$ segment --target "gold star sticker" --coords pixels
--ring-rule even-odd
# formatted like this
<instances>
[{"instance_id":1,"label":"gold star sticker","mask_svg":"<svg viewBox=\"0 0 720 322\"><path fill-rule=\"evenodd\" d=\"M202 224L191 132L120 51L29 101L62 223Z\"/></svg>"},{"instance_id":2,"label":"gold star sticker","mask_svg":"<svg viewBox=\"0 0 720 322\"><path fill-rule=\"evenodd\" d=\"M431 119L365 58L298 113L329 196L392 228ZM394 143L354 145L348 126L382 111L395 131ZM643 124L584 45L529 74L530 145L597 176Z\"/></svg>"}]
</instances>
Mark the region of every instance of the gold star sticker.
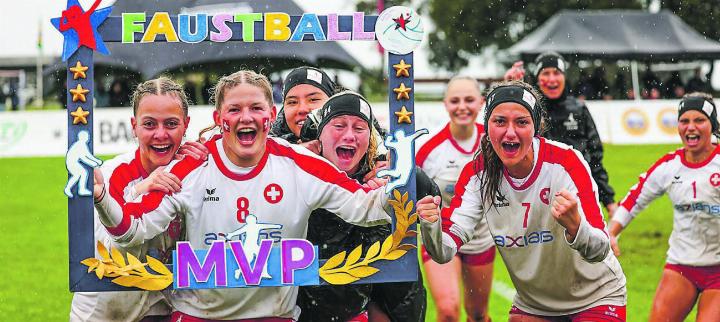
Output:
<instances>
[{"instance_id":1,"label":"gold star sticker","mask_svg":"<svg viewBox=\"0 0 720 322\"><path fill-rule=\"evenodd\" d=\"M406 107L404 106L403 105L401 111L397 112L395 112L395 114L398 118L398 124L403 123L411 124L412 122L410 117L413 113L414 112L407 111Z\"/></svg>"},{"instance_id":2,"label":"gold star sticker","mask_svg":"<svg viewBox=\"0 0 720 322\"><path fill-rule=\"evenodd\" d=\"M86 74L85 72L90 68L82 65L80 61L77 61L75 67L70 67L69 70L74 73L73 75L73 79L83 78L84 79L86 78Z\"/></svg>"},{"instance_id":3,"label":"gold star sticker","mask_svg":"<svg viewBox=\"0 0 720 322\"><path fill-rule=\"evenodd\" d=\"M70 113L70 114L73 118L73 124L84 123L82 124L87 124L87 116L91 113L88 111L86 111L82 109L79 105L75 111Z\"/></svg>"},{"instance_id":4,"label":"gold star sticker","mask_svg":"<svg viewBox=\"0 0 720 322\"><path fill-rule=\"evenodd\" d=\"M398 94L397 95L397 100L406 99L410 100L409 99L409 94L413 88L405 87L404 83L400 83L402 84L398 88L394 88L393 91Z\"/></svg>"},{"instance_id":5,"label":"gold star sticker","mask_svg":"<svg viewBox=\"0 0 720 322\"><path fill-rule=\"evenodd\" d=\"M399 64L394 64L393 67L396 71L396 77L402 77L400 76L406 77L410 77L409 73L409 69L413 66L405 63L403 58L400 62Z\"/></svg>"},{"instance_id":6,"label":"gold star sticker","mask_svg":"<svg viewBox=\"0 0 720 322\"><path fill-rule=\"evenodd\" d=\"M88 90L83 88L81 84L78 84L76 88L74 89L70 89L69 91L72 95L72 101L75 102L79 100L86 103L86 99L85 95L90 91Z\"/></svg>"}]
</instances>

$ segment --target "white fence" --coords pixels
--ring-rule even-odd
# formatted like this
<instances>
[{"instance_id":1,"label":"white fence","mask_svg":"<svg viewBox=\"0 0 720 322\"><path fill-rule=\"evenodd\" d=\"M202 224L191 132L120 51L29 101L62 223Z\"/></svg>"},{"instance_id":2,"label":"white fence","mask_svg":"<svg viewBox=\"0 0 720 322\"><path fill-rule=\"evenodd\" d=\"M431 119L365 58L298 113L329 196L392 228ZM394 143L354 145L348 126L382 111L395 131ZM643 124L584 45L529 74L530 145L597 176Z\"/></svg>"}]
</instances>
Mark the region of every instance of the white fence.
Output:
<instances>
[{"instance_id":1,"label":"white fence","mask_svg":"<svg viewBox=\"0 0 720 322\"><path fill-rule=\"evenodd\" d=\"M677 100L658 100L654 101L589 101L588 106L593 116L601 138L605 143L626 144L680 143L677 131ZM0 113L0 157L35 156L64 156L67 146L67 117L65 111L26 111ZM94 143L95 154L117 154L135 149L136 145L132 132L130 121L132 111L128 108L100 108L94 110ZM415 104L416 128L429 128L431 132L439 129L447 123L448 117L441 102L421 102ZM190 110L190 125L187 135L187 139L196 139L200 129L212 124L212 106L192 106ZM388 118L387 103L378 102L373 104L378 120L386 127ZM421 143L427 136L420 138Z\"/></svg>"}]
</instances>

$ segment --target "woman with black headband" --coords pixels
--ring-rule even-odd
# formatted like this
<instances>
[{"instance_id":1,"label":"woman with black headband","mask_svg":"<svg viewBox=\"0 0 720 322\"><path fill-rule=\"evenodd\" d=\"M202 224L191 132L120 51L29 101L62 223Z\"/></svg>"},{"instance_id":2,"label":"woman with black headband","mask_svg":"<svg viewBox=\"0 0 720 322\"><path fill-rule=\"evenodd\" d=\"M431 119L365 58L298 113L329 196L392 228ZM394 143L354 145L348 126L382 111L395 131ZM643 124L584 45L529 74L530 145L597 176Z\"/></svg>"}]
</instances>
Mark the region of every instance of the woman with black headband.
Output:
<instances>
[{"instance_id":1,"label":"woman with black headband","mask_svg":"<svg viewBox=\"0 0 720 322\"><path fill-rule=\"evenodd\" d=\"M536 79L536 86L546 98L547 121L549 125L547 132L543 134L544 137L570 145L580 152L589 165L592 176L598 186L599 200L607 209L611 215L617 208L617 203L614 199L615 193L609 182L608 174L602 163L603 157L603 147L592 116L584 102L570 94L566 81L565 75L568 66L562 56L554 52L547 52L536 57L534 75ZM506 80L512 79L520 80L526 75L521 62L517 62L505 75Z\"/></svg>"},{"instance_id":2,"label":"woman with black headband","mask_svg":"<svg viewBox=\"0 0 720 322\"><path fill-rule=\"evenodd\" d=\"M302 129L301 140L318 140L319 154L360 183L366 183L369 174L374 174L377 169L377 159L382 140L373 125L374 119L371 106L361 95L346 90L329 98L321 109L308 118ZM301 287L298 299L298 304L302 310L299 321L359 321L356 315L367 309L369 321L418 322L424 321L426 302L422 279L419 275L417 282L405 282L340 286L315 286ZM336 214L324 209L316 209L312 214L309 221L307 239L319 246L320 258L328 258L343 251L349 252L362 244L365 249L376 242L383 240L391 234L391 226L361 227L343 222ZM439 194L439 189L427 175L418 169L416 177L418 196ZM376 188L375 181L368 181L369 188Z\"/></svg>"},{"instance_id":3,"label":"woman with black headband","mask_svg":"<svg viewBox=\"0 0 720 322\"><path fill-rule=\"evenodd\" d=\"M304 66L295 69L288 74L284 81L283 94L283 108L273 125L269 135L282 138L292 143L300 143L300 132L311 111L321 108L328 98L336 92L336 85L325 72L317 68Z\"/></svg>"},{"instance_id":4,"label":"woman with black headband","mask_svg":"<svg viewBox=\"0 0 720 322\"><path fill-rule=\"evenodd\" d=\"M673 231L670 237L665 268L655 296L649 321L683 321L699 297L697 321L717 321L720 316L720 193L720 147L712 142L712 136L720 137L720 133L716 107L710 95L696 92L685 96L679 105L678 132L683 143L683 147L662 157L645 173L640 176L639 183L634 186L621 203L610 224L611 244L616 255L620 254L617 240L621 231L653 200L667 193L673 205L674 213Z\"/></svg>"},{"instance_id":5,"label":"woman with black headband","mask_svg":"<svg viewBox=\"0 0 720 322\"><path fill-rule=\"evenodd\" d=\"M450 206L439 211L440 197L426 197L418 201L417 208L421 221L423 243L434 260L441 263L449 261L463 244L471 237L478 222L486 222L517 291L510 313L510 321L625 321L626 290L624 274L617 259L610 251L610 245L597 196L597 187L591 177L587 163L577 151L566 145L540 137L544 123L539 96L531 86L522 82L514 81L495 85L487 96L485 123L486 134L481 140L481 151L473 162L467 164L460 175Z\"/></svg>"}]
</instances>

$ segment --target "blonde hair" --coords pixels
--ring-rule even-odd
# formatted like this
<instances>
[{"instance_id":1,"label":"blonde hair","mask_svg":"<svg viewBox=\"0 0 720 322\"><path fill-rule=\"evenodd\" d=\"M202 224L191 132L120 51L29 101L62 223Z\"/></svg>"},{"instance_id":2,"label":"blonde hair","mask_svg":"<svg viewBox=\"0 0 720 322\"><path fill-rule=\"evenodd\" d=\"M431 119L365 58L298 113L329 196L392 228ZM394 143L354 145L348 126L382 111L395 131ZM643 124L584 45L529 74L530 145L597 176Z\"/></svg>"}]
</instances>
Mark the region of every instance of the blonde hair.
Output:
<instances>
[{"instance_id":1,"label":"blonde hair","mask_svg":"<svg viewBox=\"0 0 720 322\"><path fill-rule=\"evenodd\" d=\"M455 83L459 81L470 81L473 85L473 87L477 90L478 96L482 96L482 94L479 82L474 78L469 76L458 75L451 78L448 82L444 93L443 96L444 99L447 98L447 94L450 87Z\"/></svg>"},{"instance_id":2,"label":"blonde hair","mask_svg":"<svg viewBox=\"0 0 720 322\"><path fill-rule=\"evenodd\" d=\"M251 70L241 70L231 74L221 77L218 81L216 85L211 91L212 95L211 99L211 103L215 105L216 112L220 112L224 100L225 92L241 84L248 84L257 87L263 91L268 103L268 105L272 107L274 105L272 91L272 86L267 77ZM218 125L212 125L200 131L199 135L201 138L203 134L214 129Z\"/></svg>"},{"instance_id":3,"label":"blonde hair","mask_svg":"<svg viewBox=\"0 0 720 322\"><path fill-rule=\"evenodd\" d=\"M133 108L133 115L137 116L137 113L141 99L147 95L170 95L179 99L184 116L188 116L189 102L183 88L179 84L167 77L160 77L155 79L149 80L142 83L138 84L131 96L131 104Z\"/></svg>"},{"instance_id":4,"label":"blonde hair","mask_svg":"<svg viewBox=\"0 0 720 322\"><path fill-rule=\"evenodd\" d=\"M379 140L383 139L378 132L372 124L370 124L370 133L368 149L366 153L367 155L366 160L368 168L371 170L375 168L375 161L378 156L378 145L380 144Z\"/></svg>"}]
</instances>

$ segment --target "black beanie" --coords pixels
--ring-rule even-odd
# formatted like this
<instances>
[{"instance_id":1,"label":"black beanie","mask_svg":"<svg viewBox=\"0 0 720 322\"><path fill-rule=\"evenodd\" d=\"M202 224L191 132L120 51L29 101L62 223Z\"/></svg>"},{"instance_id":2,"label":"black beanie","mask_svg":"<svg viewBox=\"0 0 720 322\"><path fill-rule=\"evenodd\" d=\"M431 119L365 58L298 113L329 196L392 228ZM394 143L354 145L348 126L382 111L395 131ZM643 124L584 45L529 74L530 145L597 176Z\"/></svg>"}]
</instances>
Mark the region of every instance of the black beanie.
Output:
<instances>
[{"instance_id":1,"label":"black beanie","mask_svg":"<svg viewBox=\"0 0 720 322\"><path fill-rule=\"evenodd\" d=\"M709 118L712 128L712 132L716 132L719 126L717 116L717 112L714 103L702 97L694 96L685 96L681 101L679 105L678 119L686 112L690 110L694 110L698 111L702 113Z\"/></svg>"},{"instance_id":2,"label":"black beanie","mask_svg":"<svg viewBox=\"0 0 720 322\"><path fill-rule=\"evenodd\" d=\"M534 74L536 78L544 68L553 67L557 69L564 74L566 72L567 64L561 55L555 52L547 52L538 56L535 61L535 65L536 65Z\"/></svg>"},{"instance_id":3,"label":"black beanie","mask_svg":"<svg viewBox=\"0 0 720 322\"><path fill-rule=\"evenodd\" d=\"M510 102L518 103L524 107L530 112L534 125L535 134L538 134L540 123L540 111L541 107L536 96L530 91L519 85L502 85L492 90L487 96L485 111L484 122L485 129L488 129L489 118L494 108L503 103Z\"/></svg>"},{"instance_id":4,"label":"black beanie","mask_svg":"<svg viewBox=\"0 0 720 322\"><path fill-rule=\"evenodd\" d=\"M327 101L326 101L321 110L321 118L317 132L318 138L324 127L332 118L342 115L348 115L357 116L368 122L368 127L372 128L373 120L372 111L369 103L359 94L349 91L344 91L333 96Z\"/></svg>"},{"instance_id":5,"label":"black beanie","mask_svg":"<svg viewBox=\"0 0 720 322\"><path fill-rule=\"evenodd\" d=\"M319 69L305 66L292 70L285 79L283 83L283 100L285 99L290 89L298 85L303 84L311 85L321 90L329 97L333 95L335 90L336 85L335 84L326 73Z\"/></svg>"}]
</instances>

